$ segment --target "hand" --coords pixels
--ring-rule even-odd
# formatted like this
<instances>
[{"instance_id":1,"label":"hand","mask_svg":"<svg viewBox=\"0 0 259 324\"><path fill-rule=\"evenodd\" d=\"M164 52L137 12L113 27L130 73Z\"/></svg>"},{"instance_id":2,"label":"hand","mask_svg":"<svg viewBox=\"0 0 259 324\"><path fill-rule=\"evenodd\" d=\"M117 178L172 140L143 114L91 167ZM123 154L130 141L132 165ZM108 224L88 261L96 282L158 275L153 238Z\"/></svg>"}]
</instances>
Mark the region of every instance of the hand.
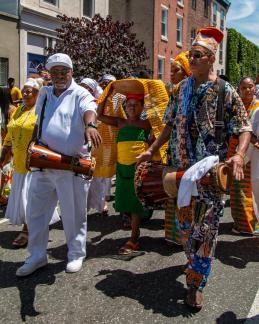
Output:
<instances>
[{"instance_id":1,"label":"hand","mask_svg":"<svg viewBox=\"0 0 259 324\"><path fill-rule=\"evenodd\" d=\"M254 147L258 149L259 149L259 141L257 141L254 143Z\"/></svg>"},{"instance_id":2,"label":"hand","mask_svg":"<svg viewBox=\"0 0 259 324\"><path fill-rule=\"evenodd\" d=\"M244 160L239 154L236 154L226 161L227 164L232 164L233 166L233 176L234 176L236 180L240 181L241 180L244 178L244 174L243 170Z\"/></svg>"},{"instance_id":3,"label":"hand","mask_svg":"<svg viewBox=\"0 0 259 324\"><path fill-rule=\"evenodd\" d=\"M89 147L90 149L93 145L95 149L96 148L101 144L102 140L100 135L97 130L93 127L88 127L87 129L86 127L85 134L86 140Z\"/></svg>"},{"instance_id":4,"label":"hand","mask_svg":"<svg viewBox=\"0 0 259 324\"><path fill-rule=\"evenodd\" d=\"M147 151L146 151L138 156L136 157L137 161L137 164L140 164L142 162L151 160L153 155L148 149Z\"/></svg>"}]
</instances>

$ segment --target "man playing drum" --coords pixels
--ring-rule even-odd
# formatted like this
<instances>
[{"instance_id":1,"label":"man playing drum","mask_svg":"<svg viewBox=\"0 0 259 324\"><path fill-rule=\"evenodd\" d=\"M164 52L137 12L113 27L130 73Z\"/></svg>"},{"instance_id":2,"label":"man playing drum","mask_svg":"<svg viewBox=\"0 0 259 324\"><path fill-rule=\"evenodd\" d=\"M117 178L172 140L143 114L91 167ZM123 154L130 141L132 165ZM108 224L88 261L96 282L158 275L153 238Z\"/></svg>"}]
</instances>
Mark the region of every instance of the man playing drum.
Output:
<instances>
[{"instance_id":1,"label":"man playing drum","mask_svg":"<svg viewBox=\"0 0 259 324\"><path fill-rule=\"evenodd\" d=\"M68 248L68 262L66 272L76 272L81 269L83 260L86 256L86 235L87 231L86 210L87 193L89 186L89 181L71 171L48 169L37 169L32 174L27 209L29 233L28 250L30 254L23 266L17 270L16 275L21 277L31 274L37 269L46 265L48 261L46 251L48 240L48 229L50 210L54 209L59 199L64 230ZM51 150L66 155L74 157L86 157L90 154L85 141L86 139L89 146L99 146L101 139L95 127L96 117L96 105L94 97L85 89L76 84L72 77L73 73L72 61L68 55L61 53L57 53L48 58L46 66L52 78L53 86L43 87L40 92L36 106L36 113L38 117L35 133L40 144L47 147Z\"/></svg>"},{"instance_id":2,"label":"man playing drum","mask_svg":"<svg viewBox=\"0 0 259 324\"><path fill-rule=\"evenodd\" d=\"M221 31L213 27L207 27L199 30L189 53L189 59L192 75L181 82L178 92L171 107L171 120L168 120L166 130L171 129L170 145L170 153L173 167L177 170L186 170L197 162L208 156L217 155L221 161L226 161L229 135L235 134L239 136L239 144L236 154L232 157L227 162L233 165L233 175L238 180L243 179L243 171L244 157L250 138L251 125L248 121L246 111L239 96L231 85L225 81L223 88L224 90L222 98L223 116L221 123L217 123L220 127L221 142L217 141L215 122L218 121L217 114L217 104L219 96L220 82L212 72L213 65L218 45L222 41L223 35ZM185 248L188 259L188 266L186 270L187 296L185 301L187 305L196 309L201 309L203 305L203 290L211 270L211 263L215 248L219 224L219 218L223 210L223 206L220 193L216 188L207 188L198 183L198 190L199 196L195 199L193 198L189 207L184 207L177 210L177 217L182 234L182 242ZM149 160L165 140L168 135L164 132L151 146L147 151L138 157L139 161Z\"/></svg>"}]
</instances>

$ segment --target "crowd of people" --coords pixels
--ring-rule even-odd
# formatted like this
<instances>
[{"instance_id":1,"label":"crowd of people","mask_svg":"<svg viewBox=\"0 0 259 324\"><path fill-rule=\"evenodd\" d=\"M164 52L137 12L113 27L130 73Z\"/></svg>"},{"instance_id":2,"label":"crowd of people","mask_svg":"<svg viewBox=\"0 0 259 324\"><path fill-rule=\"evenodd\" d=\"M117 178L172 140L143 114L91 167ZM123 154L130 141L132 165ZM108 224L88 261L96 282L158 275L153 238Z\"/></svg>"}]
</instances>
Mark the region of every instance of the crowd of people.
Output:
<instances>
[{"instance_id":1,"label":"crowd of people","mask_svg":"<svg viewBox=\"0 0 259 324\"><path fill-rule=\"evenodd\" d=\"M230 188L230 198L231 212L234 222L232 231L237 235L241 233L259 235L259 97L259 75L255 82L250 76L244 76L239 82L236 89L213 72L213 65L218 46L223 38L222 32L213 26L200 29L189 51L181 53L171 62L171 88L167 90L162 81L148 79L145 75L138 79L134 77L119 81L112 75L106 74L98 81L83 76L78 85L73 78L73 63L67 54L57 53L49 57L46 64L46 71L42 71L39 78L29 78L20 90L14 86L15 79L8 79L8 87L0 90L2 147L0 161L3 177L5 165L12 164L12 184L5 216L14 224L22 226L22 230L11 244L17 248L27 246L29 256L15 274L20 277L27 276L48 263L47 252L49 224L62 220L68 250L66 272L79 272L86 256L87 212L92 209L104 215L108 214L107 202L111 194L112 177L116 176L115 198L114 209L128 219L132 237L117 251L121 255L131 255L141 248L139 243L141 220L152 216L153 207L146 208L136 194L134 186L136 167L149 161L162 160L165 145L167 154L166 164L178 172L186 172L184 194L179 190L178 196L166 200L165 208L165 239L168 244L182 244L187 258L185 271L187 288L186 305L198 310L202 308L204 301L203 291L211 271L220 220L224 210L224 200L217 184L206 186L199 180L220 162L224 162L232 168L234 180ZM29 167L28 148L31 142L66 157L72 157L67 170L58 166L58 162L52 167ZM83 175L72 171L80 159L89 160L93 166L96 158L96 167L104 171L98 173ZM1 196L5 192L1 183ZM187 178L188 170L191 177Z\"/></svg>"}]
</instances>

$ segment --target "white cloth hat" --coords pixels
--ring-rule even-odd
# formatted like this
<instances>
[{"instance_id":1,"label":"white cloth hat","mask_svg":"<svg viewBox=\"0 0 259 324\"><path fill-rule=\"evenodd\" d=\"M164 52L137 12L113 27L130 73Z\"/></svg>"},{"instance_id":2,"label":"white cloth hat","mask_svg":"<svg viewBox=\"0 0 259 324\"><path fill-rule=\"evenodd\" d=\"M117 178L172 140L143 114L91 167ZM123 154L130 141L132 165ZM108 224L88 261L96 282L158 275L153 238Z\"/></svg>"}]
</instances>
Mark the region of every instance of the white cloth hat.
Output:
<instances>
[{"instance_id":1,"label":"white cloth hat","mask_svg":"<svg viewBox=\"0 0 259 324\"><path fill-rule=\"evenodd\" d=\"M110 74L104 74L101 78L99 82L108 81L115 81L116 79L116 77Z\"/></svg>"},{"instance_id":2,"label":"white cloth hat","mask_svg":"<svg viewBox=\"0 0 259 324\"><path fill-rule=\"evenodd\" d=\"M52 67L57 66L64 66L73 69L73 65L71 59L67 54L61 53L57 53L52 55L47 59L46 67L49 71Z\"/></svg>"},{"instance_id":3,"label":"white cloth hat","mask_svg":"<svg viewBox=\"0 0 259 324\"><path fill-rule=\"evenodd\" d=\"M39 83L37 79L29 78L28 78L25 83L24 86L32 87L33 88L39 90L41 87L43 85Z\"/></svg>"},{"instance_id":4,"label":"white cloth hat","mask_svg":"<svg viewBox=\"0 0 259 324\"><path fill-rule=\"evenodd\" d=\"M95 98L98 99L102 93L103 91L102 89L98 84L96 80L89 78L84 78L83 80L82 78L81 84L85 84L86 85L91 89L92 89L93 93Z\"/></svg>"}]
</instances>

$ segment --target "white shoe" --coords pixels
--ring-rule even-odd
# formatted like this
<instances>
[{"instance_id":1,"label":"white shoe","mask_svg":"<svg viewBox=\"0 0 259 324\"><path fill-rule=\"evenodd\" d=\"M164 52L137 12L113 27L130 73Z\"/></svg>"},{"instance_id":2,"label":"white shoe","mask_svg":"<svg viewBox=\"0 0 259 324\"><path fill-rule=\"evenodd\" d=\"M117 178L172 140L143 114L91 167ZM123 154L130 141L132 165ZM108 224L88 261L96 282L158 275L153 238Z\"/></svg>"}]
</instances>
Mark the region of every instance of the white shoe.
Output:
<instances>
[{"instance_id":1,"label":"white shoe","mask_svg":"<svg viewBox=\"0 0 259 324\"><path fill-rule=\"evenodd\" d=\"M76 259L78 260L73 260L68 262L66 268L66 272L71 273L77 272L81 270L83 261L83 259Z\"/></svg>"},{"instance_id":2,"label":"white shoe","mask_svg":"<svg viewBox=\"0 0 259 324\"><path fill-rule=\"evenodd\" d=\"M32 273L38 269L45 266L48 262L47 257L43 258L45 259L41 259L36 261L29 260L25 261L24 265L17 269L16 274L16 276L21 277L26 276Z\"/></svg>"}]
</instances>

